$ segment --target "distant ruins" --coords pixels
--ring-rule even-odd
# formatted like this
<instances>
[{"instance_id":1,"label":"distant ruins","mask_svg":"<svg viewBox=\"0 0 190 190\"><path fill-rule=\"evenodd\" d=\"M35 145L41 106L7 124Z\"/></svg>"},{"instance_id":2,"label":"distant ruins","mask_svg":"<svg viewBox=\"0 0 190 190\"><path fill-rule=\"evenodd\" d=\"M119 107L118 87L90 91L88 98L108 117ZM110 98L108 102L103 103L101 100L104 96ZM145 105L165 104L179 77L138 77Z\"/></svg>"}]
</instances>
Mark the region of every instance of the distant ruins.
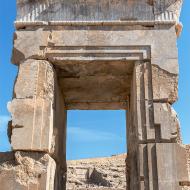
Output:
<instances>
[{"instance_id":1,"label":"distant ruins","mask_svg":"<svg viewBox=\"0 0 190 190\"><path fill-rule=\"evenodd\" d=\"M127 186L126 179L126 166L125 162L127 154L122 154L124 155L119 155L110 157L100 158L69 161L67 163L67 190L126 190Z\"/></svg>"},{"instance_id":2,"label":"distant ruins","mask_svg":"<svg viewBox=\"0 0 190 190\"><path fill-rule=\"evenodd\" d=\"M128 190L181 190L184 185L189 185L189 178L187 167L186 151L181 139L178 119L171 105L178 99L178 53L176 45L176 39L180 34L181 28L179 18L182 0L38 0L17 0L17 19L15 23L16 29L14 36L14 44L12 60L13 64L18 65L19 70L15 83L12 101L7 105L13 119L9 124L8 133L13 152L0 154L0 190L65 190L67 177L66 150L66 125L67 111L76 109L83 110L117 110L122 109L127 110L127 142L128 154L126 162L128 169L127 182Z\"/></svg>"}]
</instances>

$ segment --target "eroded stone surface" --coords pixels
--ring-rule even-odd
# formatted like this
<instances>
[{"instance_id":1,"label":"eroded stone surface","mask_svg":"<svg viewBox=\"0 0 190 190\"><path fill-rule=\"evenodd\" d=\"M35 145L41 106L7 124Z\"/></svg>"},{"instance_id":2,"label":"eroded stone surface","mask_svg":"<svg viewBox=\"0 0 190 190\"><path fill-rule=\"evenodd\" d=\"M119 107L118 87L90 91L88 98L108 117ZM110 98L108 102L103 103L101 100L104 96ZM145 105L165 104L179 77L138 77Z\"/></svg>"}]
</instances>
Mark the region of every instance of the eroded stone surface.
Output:
<instances>
[{"instance_id":1,"label":"eroded stone surface","mask_svg":"<svg viewBox=\"0 0 190 190\"><path fill-rule=\"evenodd\" d=\"M169 102L170 104L176 102L178 98L178 76L177 74L173 74L167 71L162 69L155 65L152 65L152 77L153 95L154 101L158 101Z\"/></svg>"},{"instance_id":2,"label":"eroded stone surface","mask_svg":"<svg viewBox=\"0 0 190 190\"><path fill-rule=\"evenodd\" d=\"M54 95L54 78L55 76L53 66L46 61L44 60L37 60L29 59L19 65L18 75L15 83L14 90L14 98L21 99L25 99L30 98L28 99L37 98L41 98L53 101Z\"/></svg>"},{"instance_id":3,"label":"eroded stone surface","mask_svg":"<svg viewBox=\"0 0 190 190\"><path fill-rule=\"evenodd\" d=\"M14 189L19 190L29 190L27 189L35 190L39 189L40 190L53 190L54 188L54 180L55 170L56 166L54 161L49 155L42 153L38 153L16 152L15 154L13 153L0 153L0 179L1 189L4 190L10 190Z\"/></svg>"},{"instance_id":4,"label":"eroded stone surface","mask_svg":"<svg viewBox=\"0 0 190 190\"><path fill-rule=\"evenodd\" d=\"M42 151L51 152L52 145L53 141L53 117L52 104L51 102L47 102L43 99L14 99L8 106L12 116L11 131L12 131L11 142L12 146L14 150L29 150Z\"/></svg>"},{"instance_id":5,"label":"eroded stone surface","mask_svg":"<svg viewBox=\"0 0 190 190\"><path fill-rule=\"evenodd\" d=\"M136 0L132 1L126 1L122 0L112 1L106 0L103 2L93 0L85 2L81 0L69 2L65 0L54 0L53 2L49 0L33 1L25 0L17 0L17 5L18 9L17 14L17 21L23 22L46 21L108 21L134 21L138 20L145 21L152 21L156 20L161 21L178 21L181 8L182 0L169 0L165 1L157 0L151 1L141 0L140 2Z\"/></svg>"},{"instance_id":6,"label":"eroded stone surface","mask_svg":"<svg viewBox=\"0 0 190 190\"><path fill-rule=\"evenodd\" d=\"M156 137L159 142L165 142L169 141L181 143L182 141L180 131L180 126L179 121L177 115L175 111L171 106L170 104L164 103L154 103L154 122L156 126L157 133L157 137Z\"/></svg>"},{"instance_id":7,"label":"eroded stone surface","mask_svg":"<svg viewBox=\"0 0 190 190\"><path fill-rule=\"evenodd\" d=\"M8 103L8 108L11 113L12 120L9 126L9 131L11 135L10 139L12 144L13 150L28 150L52 152L53 138L53 117L54 111L53 107L54 101L54 91L55 75L54 70L51 64L46 61L40 60L27 60L19 66L19 70L14 89L14 97L12 101Z\"/></svg>"},{"instance_id":8,"label":"eroded stone surface","mask_svg":"<svg viewBox=\"0 0 190 190\"><path fill-rule=\"evenodd\" d=\"M90 189L97 190L95 189L106 190L122 190L126 189L126 164L125 159L126 161L126 156L125 154L123 155L116 156L104 158L90 159L74 161L68 161L67 164L68 171L67 174L67 190L81 190L85 189L92 190Z\"/></svg>"}]
</instances>

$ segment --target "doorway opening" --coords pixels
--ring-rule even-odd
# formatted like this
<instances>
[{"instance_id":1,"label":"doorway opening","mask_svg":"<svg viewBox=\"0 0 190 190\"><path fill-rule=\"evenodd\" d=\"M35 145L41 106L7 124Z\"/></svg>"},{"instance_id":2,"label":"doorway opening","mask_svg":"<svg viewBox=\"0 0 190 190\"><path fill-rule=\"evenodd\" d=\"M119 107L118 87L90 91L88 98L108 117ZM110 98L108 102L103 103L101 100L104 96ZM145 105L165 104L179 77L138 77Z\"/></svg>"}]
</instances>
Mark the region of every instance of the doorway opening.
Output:
<instances>
[{"instance_id":1,"label":"doorway opening","mask_svg":"<svg viewBox=\"0 0 190 190\"><path fill-rule=\"evenodd\" d=\"M103 157L115 155L122 154L126 152L126 111L115 111L107 110L109 111L102 110L98 111L92 110L81 110L79 111L68 111L67 120L67 160L74 160L88 158Z\"/></svg>"},{"instance_id":2,"label":"doorway opening","mask_svg":"<svg viewBox=\"0 0 190 190\"><path fill-rule=\"evenodd\" d=\"M92 189L98 187L103 187L111 189L117 187L120 189L126 189L126 149L127 145L126 140L126 111L96 110L85 110L81 111L68 111L67 120L67 186L66 190L77 189Z\"/></svg>"}]
</instances>

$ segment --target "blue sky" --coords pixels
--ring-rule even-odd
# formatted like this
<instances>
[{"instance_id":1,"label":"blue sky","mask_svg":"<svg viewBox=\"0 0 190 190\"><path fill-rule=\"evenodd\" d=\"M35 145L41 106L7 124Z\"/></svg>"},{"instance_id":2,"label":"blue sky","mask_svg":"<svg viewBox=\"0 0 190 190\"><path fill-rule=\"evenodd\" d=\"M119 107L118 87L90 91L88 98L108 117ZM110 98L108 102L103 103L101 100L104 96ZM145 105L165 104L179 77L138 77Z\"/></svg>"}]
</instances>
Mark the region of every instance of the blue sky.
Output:
<instances>
[{"instance_id":1,"label":"blue sky","mask_svg":"<svg viewBox=\"0 0 190 190\"><path fill-rule=\"evenodd\" d=\"M125 116L125 111L119 111L69 111L68 116L68 127L67 150L67 159L73 159L106 156L121 153L126 151ZM16 9L15 0L7 0L1 2L0 11L0 151L8 151L10 148L6 134L6 126L9 119L9 114L7 110L7 102L11 100L14 81L17 73L17 67L11 64L10 61L11 56L14 27L13 23L15 19ZM184 26L182 34L178 40L179 54L180 77L179 82L179 100L173 105L178 114L181 125L184 143L190 144L190 62L190 24L189 26L190 19L190 0L185 0L182 11L181 20Z\"/></svg>"}]
</instances>

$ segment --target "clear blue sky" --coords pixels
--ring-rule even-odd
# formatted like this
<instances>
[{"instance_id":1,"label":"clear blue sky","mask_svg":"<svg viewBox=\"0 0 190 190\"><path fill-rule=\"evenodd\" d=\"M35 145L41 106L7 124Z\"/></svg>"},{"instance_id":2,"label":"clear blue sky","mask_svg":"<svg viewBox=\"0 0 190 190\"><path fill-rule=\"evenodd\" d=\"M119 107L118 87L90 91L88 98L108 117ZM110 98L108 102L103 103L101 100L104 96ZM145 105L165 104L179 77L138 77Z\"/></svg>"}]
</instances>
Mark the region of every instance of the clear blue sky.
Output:
<instances>
[{"instance_id":1,"label":"clear blue sky","mask_svg":"<svg viewBox=\"0 0 190 190\"><path fill-rule=\"evenodd\" d=\"M125 128L125 111L115 111L113 112L109 111L105 112L99 111L70 111L68 114L68 128L67 151L67 159L74 159L90 157L108 156L114 154L121 153L126 151ZM0 10L0 151L6 151L11 149L6 134L6 130L7 122L9 118L9 114L7 110L7 102L11 100L14 81L17 71L17 67L11 64L10 61L11 56L14 27L13 23L15 19L16 9L15 0L8 0L4 1L1 1ZM179 85L179 99L177 103L175 103L174 107L178 114L181 124L183 139L186 144L190 143L190 62L190 23L190 0L185 0L181 16L181 20L184 26L182 34L178 41L179 53L180 76Z\"/></svg>"}]
</instances>

